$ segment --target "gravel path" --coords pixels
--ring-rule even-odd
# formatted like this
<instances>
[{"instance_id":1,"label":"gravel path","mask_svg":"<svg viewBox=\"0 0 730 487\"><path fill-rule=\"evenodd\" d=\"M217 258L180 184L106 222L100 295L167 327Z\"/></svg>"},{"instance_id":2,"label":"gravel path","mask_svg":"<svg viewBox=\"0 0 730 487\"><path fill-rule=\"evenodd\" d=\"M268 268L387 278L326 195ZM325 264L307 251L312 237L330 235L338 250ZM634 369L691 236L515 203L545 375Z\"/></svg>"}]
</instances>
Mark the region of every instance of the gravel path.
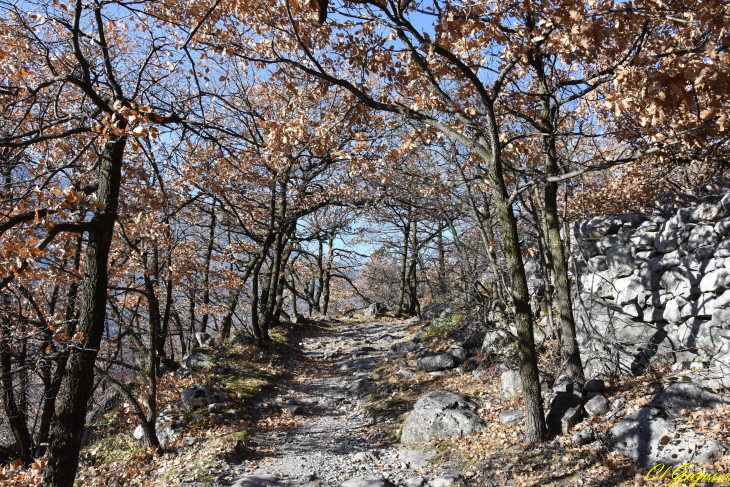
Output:
<instances>
[{"instance_id":1,"label":"gravel path","mask_svg":"<svg viewBox=\"0 0 730 487\"><path fill-rule=\"evenodd\" d=\"M258 449L268 449L272 452L254 465L247 463L244 471L247 475L235 480L235 487L276 485L376 487L382 485L397 485L420 486L425 482L412 467L426 466L423 453L406 450L398 445L392 445L369 430L374 422L362 407L370 387L369 378L373 370L385 357L385 353L392 343L405 339L407 322L390 323L357 323L339 327L328 334L305 338L300 345L307 357L302 360L292 360L292 370L301 370L291 382L280 384L267 400L304 417L304 426L284 432L265 432L257 434L255 439Z\"/></svg>"}]
</instances>

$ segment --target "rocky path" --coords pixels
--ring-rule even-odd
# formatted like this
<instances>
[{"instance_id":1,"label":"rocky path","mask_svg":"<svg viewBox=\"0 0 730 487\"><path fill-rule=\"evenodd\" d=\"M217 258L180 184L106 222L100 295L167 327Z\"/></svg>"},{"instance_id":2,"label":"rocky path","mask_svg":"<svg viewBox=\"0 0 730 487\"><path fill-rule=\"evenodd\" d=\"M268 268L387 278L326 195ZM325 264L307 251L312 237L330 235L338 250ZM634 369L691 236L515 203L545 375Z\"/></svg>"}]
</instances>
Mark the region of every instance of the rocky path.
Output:
<instances>
[{"instance_id":1,"label":"rocky path","mask_svg":"<svg viewBox=\"0 0 730 487\"><path fill-rule=\"evenodd\" d=\"M371 429L374 423L363 407L371 387L370 376L377 365L383 360L390 345L405 338L407 324L403 322L389 323L350 323L326 334L305 338L300 345L306 356L300 360L293 359L290 365L294 380L279 385L265 401L286 410L303 419L300 427L285 431L275 430L256 434L257 449L270 451L267 457L241 466L246 475L234 481L235 487L254 487L272 485L372 487L396 484L418 487L427 483L414 468L428 467L429 452L411 451L389 443L382 436Z\"/></svg>"}]
</instances>

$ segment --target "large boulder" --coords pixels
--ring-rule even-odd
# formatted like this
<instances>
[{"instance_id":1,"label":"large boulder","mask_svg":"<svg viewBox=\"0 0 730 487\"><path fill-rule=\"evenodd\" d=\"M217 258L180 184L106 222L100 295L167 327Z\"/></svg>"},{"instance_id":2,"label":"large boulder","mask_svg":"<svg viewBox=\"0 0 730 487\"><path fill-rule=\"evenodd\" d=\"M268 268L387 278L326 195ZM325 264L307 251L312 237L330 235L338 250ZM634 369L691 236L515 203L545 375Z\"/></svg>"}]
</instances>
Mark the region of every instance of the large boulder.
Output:
<instances>
[{"instance_id":1,"label":"large boulder","mask_svg":"<svg viewBox=\"0 0 730 487\"><path fill-rule=\"evenodd\" d=\"M401 437L401 442L406 444L417 443L424 443L435 437L448 437L460 435L467 435L480 430L486 426L484 420L476 413L477 405L460 395L445 391L434 391L423 396L416 402L412 411L404 425Z\"/></svg>"}]
</instances>

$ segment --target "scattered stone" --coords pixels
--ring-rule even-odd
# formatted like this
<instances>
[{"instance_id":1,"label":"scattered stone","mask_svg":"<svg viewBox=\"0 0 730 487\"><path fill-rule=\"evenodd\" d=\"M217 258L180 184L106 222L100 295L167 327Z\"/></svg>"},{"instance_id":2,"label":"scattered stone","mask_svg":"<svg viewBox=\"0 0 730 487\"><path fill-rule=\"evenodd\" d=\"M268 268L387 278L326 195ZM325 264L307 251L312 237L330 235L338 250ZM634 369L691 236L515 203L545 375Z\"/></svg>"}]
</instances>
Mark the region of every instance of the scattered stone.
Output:
<instances>
[{"instance_id":1,"label":"scattered stone","mask_svg":"<svg viewBox=\"0 0 730 487\"><path fill-rule=\"evenodd\" d=\"M582 416L581 399L579 395L565 392L558 392L552 402L546 417L546 423L549 431L556 434L567 434L572 427L580 422Z\"/></svg>"},{"instance_id":2,"label":"scattered stone","mask_svg":"<svg viewBox=\"0 0 730 487\"><path fill-rule=\"evenodd\" d=\"M583 388L584 392L603 392L606 388L604 380L600 379L591 379L585 383Z\"/></svg>"},{"instance_id":3,"label":"scattered stone","mask_svg":"<svg viewBox=\"0 0 730 487\"><path fill-rule=\"evenodd\" d=\"M356 478L346 481L341 484L341 487L386 487L386 483L385 479L381 478Z\"/></svg>"},{"instance_id":4,"label":"scattered stone","mask_svg":"<svg viewBox=\"0 0 730 487\"><path fill-rule=\"evenodd\" d=\"M200 407L206 407L214 403L220 403L228 401L228 396L225 392L215 389L208 385L202 384L189 388L185 388L182 390L181 397L183 403L187 408Z\"/></svg>"},{"instance_id":5,"label":"scattered stone","mask_svg":"<svg viewBox=\"0 0 730 487\"><path fill-rule=\"evenodd\" d=\"M181 374L185 375L202 370L213 365L213 358L208 354L200 350L196 350L191 353L185 355L181 361L180 370Z\"/></svg>"},{"instance_id":6,"label":"scattered stone","mask_svg":"<svg viewBox=\"0 0 730 487\"><path fill-rule=\"evenodd\" d=\"M401 342L392 344L389 349L387 353L387 357L392 359L400 357L409 353L418 350L419 346L418 344L412 341L408 341L406 342Z\"/></svg>"},{"instance_id":7,"label":"scattered stone","mask_svg":"<svg viewBox=\"0 0 730 487\"><path fill-rule=\"evenodd\" d=\"M291 414L296 416L297 415L301 415L305 414L306 411L304 407L300 405L292 404L282 405L282 409L289 412Z\"/></svg>"},{"instance_id":8,"label":"scattered stone","mask_svg":"<svg viewBox=\"0 0 730 487\"><path fill-rule=\"evenodd\" d=\"M401 442L406 444L411 443L424 443L434 437L448 437L458 435L466 435L480 430L487 425L476 412L478 406L460 395L444 391L435 391L422 396L415 404L413 409L405 423L402 431Z\"/></svg>"},{"instance_id":9,"label":"scattered stone","mask_svg":"<svg viewBox=\"0 0 730 487\"><path fill-rule=\"evenodd\" d=\"M580 384L576 383L573 378L566 375L560 375L556 380L553 387L553 392L560 392L567 393L580 392L581 389Z\"/></svg>"},{"instance_id":10,"label":"scattered stone","mask_svg":"<svg viewBox=\"0 0 730 487\"><path fill-rule=\"evenodd\" d=\"M455 365L455 361L453 356L447 353L447 354L432 355L420 358L416 361L418 371L419 369L428 372L438 371L453 368Z\"/></svg>"},{"instance_id":11,"label":"scattered stone","mask_svg":"<svg viewBox=\"0 0 730 487\"><path fill-rule=\"evenodd\" d=\"M499 416L500 421L505 424L514 425L521 423L524 417L524 412L519 410L505 410L500 413Z\"/></svg>"},{"instance_id":12,"label":"scattered stone","mask_svg":"<svg viewBox=\"0 0 730 487\"><path fill-rule=\"evenodd\" d=\"M446 475L437 477L429 481L429 487L448 487L453 486L459 482L461 478L461 476L457 474L450 475Z\"/></svg>"},{"instance_id":13,"label":"scattered stone","mask_svg":"<svg viewBox=\"0 0 730 487\"><path fill-rule=\"evenodd\" d=\"M378 460L379 458L377 454L373 452L369 451L362 451L357 453L353 457L353 462L373 462Z\"/></svg>"},{"instance_id":14,"label":"scattered stone","mask_svg":"<svg viewBox=\"0 0 730 487\"><path fill-rule=\"evenodd\" d=\"M423 487L428 482L423 477L419 476L414 476L416 477L411 477L405 480L403 485L406 487Z\"/></svg>"},{"instance_id":15,"label":"scattered stone","mask_svg":"<svg viewBox=\"0 0 730 487\"><path fill-rule=\"evenodd\" d=\"M355 381L350 387L351 390L357 393L363 393L369 390L371 386L371 381L366 378L362 378Z\"/></svg>"},{"instance_id":16,"label":"scattered stone","mask_svg":"<svg viewBox=\"0 0 730 487\"><path fill-rule=\"evenodd\" d=\"M402 369L398 371L399 375L405 378L414 378L418 375L416 371L409 369Z\"/></svg>"},{"instance_id":17,"label":"scattered stone","mask_svg":"<svg viewBox=\"0 0 730 487\"><path fill-rule=\"evenodd\" d=\"M483 357L490 357L496 354L496 352L502 348L508 343L514 339L510 333L501 329L493 329L487 331L482 342L481 352Z\"/></svg>"},{"instance_id":18,"label":"scattered stone","mask_svg":"<svg viewBox=\"0 0 730 487\"><path fill-rule=\"evenodd\" d=\"M279 485L280 481L279 477L273 475L269 475L266 474L262 475L247 475L240 478L231 486L234 487L265 487L270 486Z\"/></svg>"},{"instance_id":19,"label":"scattered stone","mask_svg":"<svg viewBox=\"0 0 730 487\"><path fill-rule=\"evenodd\" d=\"M447 353L453 357L455 363L458 364L464 363L467 359L467 352L463 348L455 346L451 346L447 352Z\"/></svg>"},{"instance_id":20,"label":"scattered stone","mask_svg":"<svg viewBox=\"0 0 730 487\"><path fill-rule=\"evenodd\" d=\"M599 393L595 393L591 397L590 396L584 405L585 411L592 417L601 416L609 412L609 403L605 396Z\"/></svg>"},{"instance_id":21,"label":"scattered stone","mask_svg":"<svg viewBox=\"0 0 730 487\"><path fill-rule=\"evenodd\" d=\"M501 390L508 395L515 395L521 393L522 389L522 385L520 375L518 369L509 369L501 374Z\"/></svg>"},{"instance_id":22,"label":"scattered stone","mask_svg":"<svg viewBox=\"0 0 730 487\"><path fill-rule=\"evenodd\" d=\"M405 450L398 453L397 459L403 461L409 468L424 468L429 466L430 462L438 458L439 454L433 450Z\"/></svg>"},{"instance_id":23,"label":"scattered stone","mask_svg":"<svg viewBox=\"0 0 730 487\"><path fill-rule=\"evenodd\" d=\"M574 434L572 438L573 443L577 445L585 445L595 440L595 433L592 427L587 426L582 429Z\"/></svg>"}]
</instances>

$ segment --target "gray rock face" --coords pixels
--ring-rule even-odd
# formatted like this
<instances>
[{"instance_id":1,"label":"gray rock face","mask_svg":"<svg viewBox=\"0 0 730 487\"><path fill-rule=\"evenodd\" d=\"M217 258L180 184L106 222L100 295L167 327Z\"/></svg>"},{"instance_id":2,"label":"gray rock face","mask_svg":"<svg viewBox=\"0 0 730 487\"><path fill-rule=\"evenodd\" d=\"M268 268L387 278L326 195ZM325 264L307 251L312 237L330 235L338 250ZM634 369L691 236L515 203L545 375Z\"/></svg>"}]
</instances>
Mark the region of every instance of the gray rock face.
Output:
<instances>
[{"instance_id":1,"label":"gray rock face","mask_svg":"<svg viewBox=\"0 0 730 487\"><path fill-rule=\"evenodd\" d=\"M419 476L415 476L409 478L405 480L403 485L406 487L423 487L428 482L423 477Z\"/></svg>"},{"instance_id":2,"label":"gray rock face","mask_svg":"<svg viewBox=\"0 0 730 487\"><path fill-rule=\"evenodd\" d=\"M660 463L667 465L675 465L690 462L702 463L711 462L722 456L722 446L711 440L703 441L695 436L689 437L675 432L674 422L668 419L664 410L650 407L644 407L633 413L609 430L609 443L611 447L624 455L633 459L641 466L646 467ZM696 446L690 449L690 443Z\"/></svg>"},{"instance_id":3,"label":"gray rock face","mask_svg":"<svg viewBox=\"0 0 730 487\"><path fill-rule=\"evenodd\" d=\"M456 364L453 356L447 353L448 354L443 354L428 356L417 359L416 363L418 370L422 370L429 372L444 370L454 368Z\"/></svg>"},{"instance_id":4,"label":"gray rock face","mask_svg":"<svg viewBox=\"0 0 730 487\"><path fill-rule=\"evenodd\" d=\"M590 417L601 416L609 412L609 403L607 399L601 394L597 393L588 398L588 399L584 405L584 408Z\"/></svg>"},{"instance_id":5,"label":"gray rock face","mask_svg":"<svg viewBox=\"0 0 730 487\"><path fill-rule=\"evenodd\" d=\"M664 253L675 251L679 248L679 243L680 235L678 231L672 231L670 232L657 234L655 237L655 247L659 252Z\"/></svg>"},{"instance_id":6,"label":"gray rock face","mask_svg":"<svg viewBox=\"0 0 730 487\"><path fill-rule=\"evenodd\" d=\"M629 304L636 303L640 296L644 294L644 287L642 286L641 279L637 276L631 276L615 280L614 284L615 288L615 298L617 306L623 306Z\"/></svg>"},{"instance_id":7,"label":"gray rock face","mask_svg":"<svg viewBox=\"0 0 730 487\"><path fill-rule=\"evenodd\" d=\"M573 226L571 237L571 266L578 284L573 302L579 343L588 378L643 374L648 364L676 360L701 360L706 363L717 362L724 353L730 353L730 343L718 332L730 318L730 280L730 212L730 192L722 196L710 196L692 206L675 209L665 206L661 207L662 215L595 217Z\"/></svg>"},{"instance_id":8,"label":"gray rock face","mask_svg":"<svg viewBox=\"0 0 730 487\"><path fill-rule=\"evenodd\" d=\"M690 411L706 408L713 408L721 404L725 404L730 403L730 398L725 397L705 390L697 384L691 383L683 382L681 383L673 383L666 387L658 394L653 398L649 405L650 407L661 408L667 412L672 417L680 417L682 409Z\"/></svg>"},{"instance_id":9,"label":"gray rock face","mask_svg":"<svg viewBox=\"0 0 730 487\"><path fill-rule=\"evenodd\" d=\"M571 428L580 422L582 416L581 399L578 395L564 392L560 392L555 395L546 417L546 423L549 431L558 434L567 434Z\"/></svg>"},{"instance_id":10,"label":"gray rock face","mask_svg":"<svg viewBox=\"0 0 730 487\"><path fill-rule=\"evenodd\" d=\"M203 384L189 388L185 388L182 390L181 397L183 403L187 408L200 407L206 407L211 404L216 403L222 403L228 401L228 397L225 392L215 389L208 385Z\"/></svg>"},{"instance_id":11,"label":"gray rock face","mask_svg":"<svg viewBox=\"0 0 730 487\"><path fill-rule=\"evenodd\" d=\"M408 378L413 378L417 377L417 372L413 370L409 369L402 369L398 371L398 373L401 377Z\"/></svg>"},{"instance_id":12,"label":"gray rock face","mask_svg":"<svg viewBox=\"0 0 730 487\"><path fill-rule=\"evenodd\" d=\"M714 246L719 240L719 236L714 229L714 225L705 224L701 224L694 227L690 233L687 245L687 250L693 250L699 247L706 246Z\"/></svg>"},{"instance_id":13,"label":"gray rock face","mask_svg":"<svg viewBox=\"0 0 730 487\"><path fill-rule=\"evenodd\" d=\"M424 443L434 437L448 437L458 435L466 435L480 430L487 425L482 418L476 413L477 405L459 395L444 391L434 391L423 396L415 403L414 408L404 425L401 437L401 442L406 444L413 443Z\"/></svg>"}]
</instances>

